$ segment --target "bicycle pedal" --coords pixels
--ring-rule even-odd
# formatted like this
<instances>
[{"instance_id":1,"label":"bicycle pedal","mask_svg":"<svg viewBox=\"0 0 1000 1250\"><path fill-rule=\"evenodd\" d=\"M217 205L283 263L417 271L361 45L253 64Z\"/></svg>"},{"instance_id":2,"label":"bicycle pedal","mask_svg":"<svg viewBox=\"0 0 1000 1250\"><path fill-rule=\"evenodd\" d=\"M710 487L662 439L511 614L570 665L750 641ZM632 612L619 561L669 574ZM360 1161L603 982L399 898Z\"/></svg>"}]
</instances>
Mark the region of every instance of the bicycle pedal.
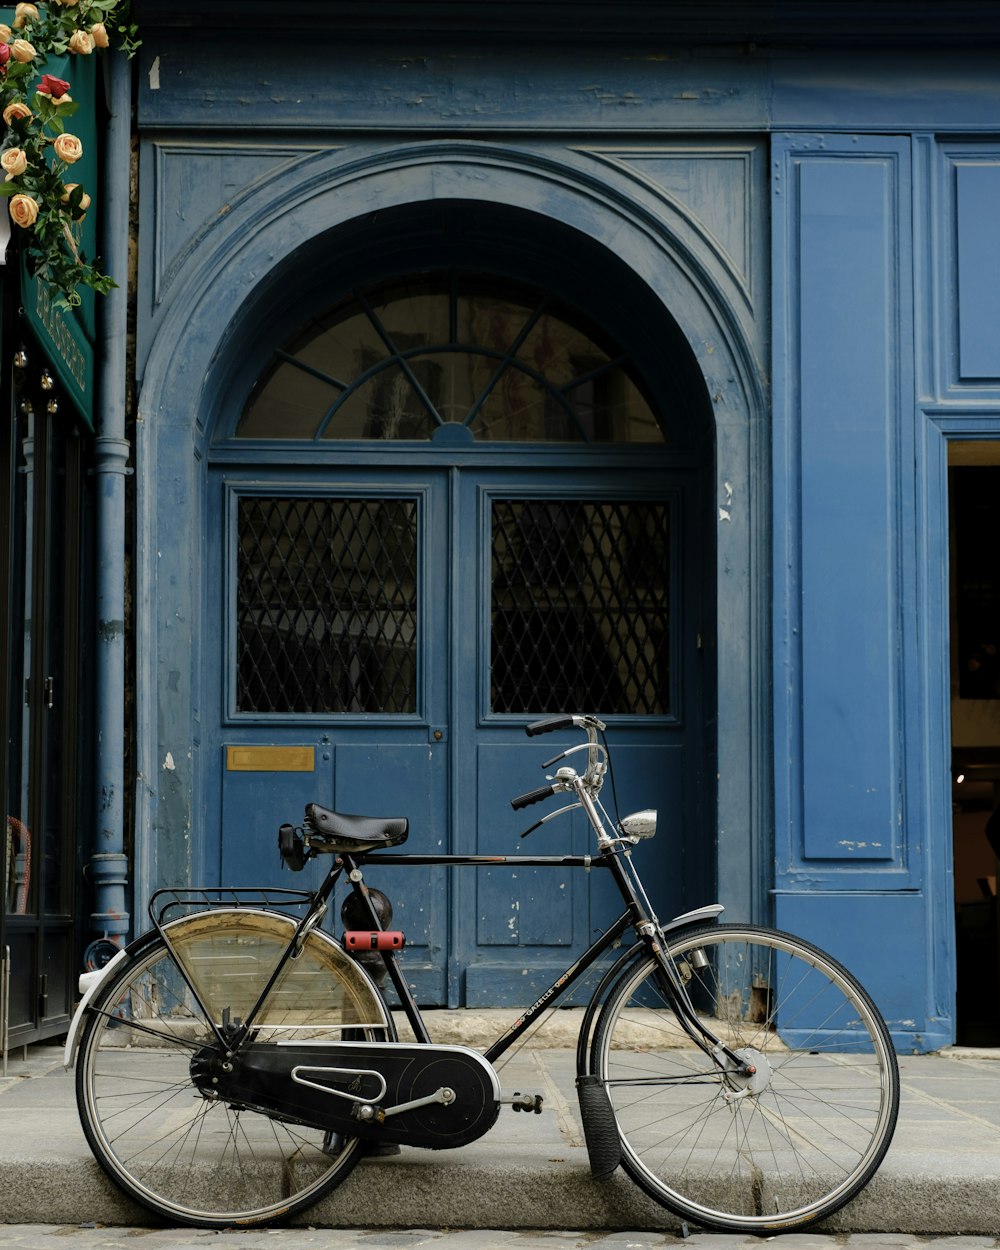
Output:
<instances>
[{"instance_id":1,"label":"bicycle pedal","mask_svg":"<svg viewBox=\"0 0 1000 1250\"><path fill-rule=\"evenodd\" d=\"M540 1115L543 1108L543 1096L539 1094L522 1094L516 1091L510 1101L514 1112L533 1112Z\"/></svg>"}]
</instances>

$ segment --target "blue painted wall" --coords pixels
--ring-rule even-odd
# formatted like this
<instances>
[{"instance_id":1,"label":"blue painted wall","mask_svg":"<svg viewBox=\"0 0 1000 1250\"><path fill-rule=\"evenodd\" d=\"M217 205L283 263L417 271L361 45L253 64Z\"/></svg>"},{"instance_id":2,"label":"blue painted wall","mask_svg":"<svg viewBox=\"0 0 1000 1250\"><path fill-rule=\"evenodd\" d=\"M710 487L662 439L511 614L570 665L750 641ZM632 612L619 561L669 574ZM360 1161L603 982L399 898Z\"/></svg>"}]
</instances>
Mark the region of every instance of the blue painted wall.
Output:
<instances>
[{"instance_id":1,"label":"blue painted wall","mask_svg":"<svg viewBox=\"0 0 1000 1250\"><path fill-rule=\"evenodd\" d=\"M272 284L295 280L297 253L343 222L385 206L449 196L532 207L614 248L677 317L705 376L716 414L719 894L735 914L775 920L838 954L873 989L902 1044L923 1050L952 1040L954 980L948 749L947 440L1000 434L1000 337L997 326L1000 58L994 51L678 51L663 45L497 44L486 59L476 46L322 32L286 50L230 30L222 44L155 23L146 28L139 77L141 204L137 342L141 397L138 443L140 780L136 891L196 870L202 782L198 573L207 441L240 371L240 343L265 313Z\"/></svg>"}]
</instances>

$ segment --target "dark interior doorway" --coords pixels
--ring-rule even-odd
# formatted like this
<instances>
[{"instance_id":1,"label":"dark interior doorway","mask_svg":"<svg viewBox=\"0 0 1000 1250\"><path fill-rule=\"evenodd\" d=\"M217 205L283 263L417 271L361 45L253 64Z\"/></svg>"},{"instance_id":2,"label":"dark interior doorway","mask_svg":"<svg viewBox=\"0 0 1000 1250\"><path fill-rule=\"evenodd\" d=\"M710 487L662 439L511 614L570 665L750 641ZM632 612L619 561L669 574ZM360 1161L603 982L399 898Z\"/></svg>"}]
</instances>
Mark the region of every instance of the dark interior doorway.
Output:
<instances>
[{"instance_id":1,"label":"dark interior doorway","mask_svg":"<svg viewBox=\"0 0 1000 1250\"><path fill-rule=\"evenodd\" d=\"M997 904L1000 873L1000 626L1000 443L954 443L950 456L949 483L951 594L952 775L957 976L956 993L956 1039L959 1045L1000 1046L1000 911Z\"/></svg>"}]
</instances>

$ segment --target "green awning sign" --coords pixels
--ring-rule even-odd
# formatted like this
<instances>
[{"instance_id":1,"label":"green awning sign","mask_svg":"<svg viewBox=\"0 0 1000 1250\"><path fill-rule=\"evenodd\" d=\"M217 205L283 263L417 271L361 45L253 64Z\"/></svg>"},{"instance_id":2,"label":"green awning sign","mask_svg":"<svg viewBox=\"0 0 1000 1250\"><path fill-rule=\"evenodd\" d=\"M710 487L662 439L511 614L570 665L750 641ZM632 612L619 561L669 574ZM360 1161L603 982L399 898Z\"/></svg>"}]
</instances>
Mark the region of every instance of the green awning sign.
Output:
<instances>
[{"instance_id":1,"label":"green awning sign","mask_svg":"<svg viewBox=\"0 0 1000 1250\"><path fill-rule=\"evenodd\" d=\"M94 345L85 333L80 320L73 309L57 308L55 302L59 294L56 289L22 272L22 288L24 312L35 333L54 373L88 427L93 428Z\"/></svg>"},{"instance_id":2,"label":"green awning sign","mask_svg":"<svg viewBox=\"0 0 1000 1250\"><path fill-rule=\"evenodd\" d=\"M91 430L94 426L95 294L88 287L80 288L81 303L77 308L56 307L59 292L55 288L28 275L22 252L21 271L22 306L25 316L47 357L51 369L82 419ZM96 58L85 56L49 58L44 71L70 82L72 98L79 106L66 127L82 141L83 155L73 167L72 178L87 190L95 203L83 220L80 246L90 259L95 256L97 203L100 193L96 104L98 73Z\"/></svg>"}]
</instances>

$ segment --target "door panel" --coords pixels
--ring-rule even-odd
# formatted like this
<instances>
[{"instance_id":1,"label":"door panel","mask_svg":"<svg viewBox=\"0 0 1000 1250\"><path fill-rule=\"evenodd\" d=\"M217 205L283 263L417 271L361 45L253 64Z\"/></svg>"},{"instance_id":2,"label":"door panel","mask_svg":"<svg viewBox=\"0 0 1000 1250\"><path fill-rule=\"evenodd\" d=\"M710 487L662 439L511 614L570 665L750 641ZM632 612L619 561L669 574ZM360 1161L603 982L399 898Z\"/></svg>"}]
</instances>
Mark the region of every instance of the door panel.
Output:
<instances>
[{"instance_id":1,"label":"door panel","mask_svg":"<svg viewBox=\"0 0 1000 1250\"><path fill-rule=\"evenodd\" d=\"M330 862L311 863L299 874L282 873L276 833L282 823L300 824L307 801L327 802L332 794L333 764L330 744L315 740L307 745L302 737L273 746L271 741L230 741L222 749L222 824L225 834L221 842L220 882L228 886L249 887L268 885L292 889L315 888L321 882ZM296 751L282 760L279 753Z\"/></svg>"},{"instance_id":2,"label":"door panel","mask_svg":"<svg viewBox=\"0 0 1000 1250\"><path fill-rule=\"evenodd\" d=\"M478 638L453 692L451 706L456 780L456 850L480 853L586 854L595 852L592 833L579 811L551 820L522 841L519 833L559 805L559 799L522 813L511 812L509 798L542 783L541 762L581 740L573 733L527 742L523 730L528 720L553 712L595 712L608 720L621 812L657 805L668 823L693 831L698 820L700 687L697 647L697 563L684 548L695 541L695 479L680 473L530 473L481 469L463 473L460 497L462 560L479 571L455 589L459 636ZM524 1003L549 984L622 908L610 875L549 868L477 871L457 910L475 918L456 933L452 955L464 973L465 1003ZM639 853L658 906L672 913L681 909L686 887L682 872L672 881L665 865L678 850L661 837ZM603 796L613 812L610 781Z\"/></svg>"},{"instance_id":3,"label":"door panel","mask_svg":"<svg viewBox=\"0 0 1000 1250\"><path fill-rule=\"evenodd\" d=\"M409 836L400 851L417 854L441 853L448 850L447 820L443 802L446 780L447 742L397 743L358 730L353 731L361 740L338 744L334 805L340 811L386 817L406 815L409 820ZM404 968L407 980L419 1002L433 1004L445 1001L447 968L445 960L449 931L449 883L447 870L440 868L366 868L366 883L383 891L393 904L392 926L407 935Z\"/></svg>"}]
</instances>

